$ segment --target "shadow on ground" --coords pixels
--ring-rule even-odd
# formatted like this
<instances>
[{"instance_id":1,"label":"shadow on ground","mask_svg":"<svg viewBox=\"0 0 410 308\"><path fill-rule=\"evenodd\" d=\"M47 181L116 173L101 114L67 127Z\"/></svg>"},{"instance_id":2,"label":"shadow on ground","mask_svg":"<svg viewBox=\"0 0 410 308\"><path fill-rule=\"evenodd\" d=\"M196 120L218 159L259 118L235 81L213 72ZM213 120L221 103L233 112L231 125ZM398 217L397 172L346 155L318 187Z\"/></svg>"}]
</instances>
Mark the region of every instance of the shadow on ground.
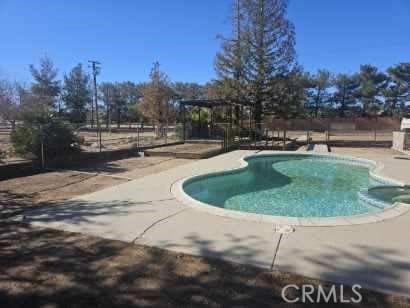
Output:
<instances>
[{"instance_id":1,"label":"shadow on ground","mask_svg":"<svg viewBox=\"0 0 410 308\"><path fill-rule=\"evenodd\" d=\"M410 271L410 261L409 256L403 255L403 252L395 249L377 247L373 247L369 245L355 245L346 249L327 245L326 250L330 252L326 254L317 254L308 256L302 251L296 248L291 250L289 254L299 256L303 255L303 261L309 263L316 268L320 268L319 275L320 279L330 281L337 281L343 283L351 283L352 281L365 287L371 285L372 289L383 290L386 292L394 292L400 294L410 294L410 285L403 278L404 273L408 274ZM300 267L296 268L290 261L283 260L279 267L280 271L293 272L300 271Z\"/></svg>"},{"instance_id":2,"label":"shadow on ground","mask_svg":"<svg viewBox=\"0 0 410 308\"><path fill-rule=\"evenodd\" d=\"M49 229L34 228L24 224L4 222L0 225L0 307L128 307L132 306L145 307L173 306L178 307L198 307L202 306L217 307L277 307L282 301L280 295L282 287L290 283L298 284L307 283L317 284L317 281L294 275L276 272L270 272L249 266L245 266L210 258L204 258L153 248ZM398 307L397 303L410 305L410 301L395 297L369 292L365 292L365 302L351 307ZM201 247L204 252L212 250L212 243L196 238L192 238L193 242ZM389 266L387 256L379 256L381 266ZM236 238L232 237L232 246L241 245ZM324 268L332 269L329 264L324 264ZM363 271L359 266L352 270ZM241 252L247 249L241 246Z\"/></svg>"},{"instance_id":3,"label":"shadow on ground","mask_svg":"<svg viewBox=\"0 0 410 308\"><path fill-rule=\"evenodd\" d=\"M115 216L126 215L130 212L126 209L137 204L146 204L150 202L135 202L123 201L101 202L95 202L79 200L69 200L57 202L44 202L37 204L32 201L31 195L14 193L7 191L0 191L0 218L11 218L17 215L25 216L23 219L32 222L68 222L71 224L83 223L90 222L93 217L108 215ZM147 212L150 210L139 210L142 212Z\"/></svg>"}]
</instances>

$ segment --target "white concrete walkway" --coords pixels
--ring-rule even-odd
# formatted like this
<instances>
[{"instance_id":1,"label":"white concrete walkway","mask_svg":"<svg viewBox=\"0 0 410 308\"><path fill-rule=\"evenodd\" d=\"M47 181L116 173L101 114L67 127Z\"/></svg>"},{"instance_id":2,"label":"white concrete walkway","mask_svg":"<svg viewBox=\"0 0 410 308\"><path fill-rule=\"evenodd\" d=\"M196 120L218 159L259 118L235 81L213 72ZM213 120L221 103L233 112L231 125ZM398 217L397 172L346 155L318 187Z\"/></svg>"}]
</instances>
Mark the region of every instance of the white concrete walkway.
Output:
<instances>
[{"instance_id":1,"label":"white concrete walkway","mask_svg":"<svg viewBox=\"0 0 410 308\"><path fill-rule=\"evenodd\" d=\"M26 220L34 225L84 233L113 239L160 247L192 254L216 257L269 269L274 260L274 270L288 271L316 278L351 284L357 284L382 291L410 295L410 213L383 222L352 226L334 227L298 227L294 233L281 236L274 232L274 225L267 223L246 221L216 216L184 206L174 198L170 191L171 185L182 178L196 174L239 167L238 159L253 151L236 151L230 153L180 166L157 174L151 175L72 200L58 206L44 208L26 213ZM376 159L386 164L383 173L410 184L410 160L394 158L388 155L376 154L370 157L362 153L359 157Z\"/></svg>"}]
</instances>

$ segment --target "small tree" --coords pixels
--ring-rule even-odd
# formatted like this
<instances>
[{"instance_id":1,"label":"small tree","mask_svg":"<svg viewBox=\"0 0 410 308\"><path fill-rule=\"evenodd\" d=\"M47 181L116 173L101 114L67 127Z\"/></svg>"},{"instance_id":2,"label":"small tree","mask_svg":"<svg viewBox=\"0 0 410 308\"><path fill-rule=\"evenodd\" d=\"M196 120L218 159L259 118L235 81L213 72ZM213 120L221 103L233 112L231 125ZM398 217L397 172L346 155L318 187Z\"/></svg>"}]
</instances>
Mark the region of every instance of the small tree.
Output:
<instances>
[{"instance_id":1,"label":"small tree","mask_svg":"<svg viewBox=\"0 0 410 308\"><path fill-rule=\"evenodd\" d=\"M56 111L56 100L60 92L60 82L56 80L58 71L54 66L53 62L47 57L43 57L45 58L40 59L40 67L35 69L34 65L30 65L30 71L34 80L31 89L32 94L38 98L37 103L42 104L50 111Z\"/></svg>"},{"instance_id":2,"label":"small tree","mask_svg":"<svg viewBox=\"0 0 410 308\"><path fill-rule=\"evenodd\" d=\"M72 128L60 119L51 117L46 118L42 115L35 121L32 116L25 118L22 124L13 131L11 135L11 139L15 152L23 156L34 155L36 159L41 159L44 154L44 158L51 159L63 155L68 155L80 151L79 142L78 138L74 134Z\"/></svg>"},{"instance_id":3,"label":"small tree","mask_svg":"<svg viewBox=\"0 0 410 308\"><path fill-rule=\"evenodd\" d=\"M167 75L159 70L159 62L155 62L150 74L150 81L141 88L142 96L142 100L138 108L142 115L151 121L156 125L156 133L157 137L162 136L163 132L162 128L168 116L169 106L168 104L170 99L174 97L174 93L170 85Z\"/></svg>"},{"instance_id":4,"label":"small tree","mask_svg":"<svg viewBox=\"0 0 410 308\"><path fill-rule=\"evenodd\" d=\"M92 101L90 86L89 84L90 80L89 76L83 71L81 63L73 68L69 74L64 76L64 83L62 89L62 98L65 104L66 110L68 114L68 118L70 122L78 125L86 121L87 111L87 107Z\"/></svg>"}]
</instances>

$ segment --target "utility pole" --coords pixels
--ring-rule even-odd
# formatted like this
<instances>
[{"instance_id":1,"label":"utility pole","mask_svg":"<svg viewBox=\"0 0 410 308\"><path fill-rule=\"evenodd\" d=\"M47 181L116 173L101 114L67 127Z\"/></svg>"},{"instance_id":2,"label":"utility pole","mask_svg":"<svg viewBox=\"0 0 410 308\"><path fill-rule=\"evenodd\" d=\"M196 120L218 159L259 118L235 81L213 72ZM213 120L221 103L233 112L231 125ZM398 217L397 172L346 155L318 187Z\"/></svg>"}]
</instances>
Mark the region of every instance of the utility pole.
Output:
<instances>
[{"instance_id":1,"label":"utility pole","mask_svg":"<svg viewBox=\"0 0 410 308\"><path fill-rule=\"evenodd\" d=\"M97 90L97 86L96 77L99 72L100 72L100 67L98 66L102 63L94 60L90 60L87 62L91 63L92 72L93 76L94 94L95 113L96 117L97 131L97 135L99 146L99 150L101 153L102 149L101 136L101 131L99 119L98 103ZM93 117L92 119L92 124L93 122Z\"/></svg>"}]
</instances>

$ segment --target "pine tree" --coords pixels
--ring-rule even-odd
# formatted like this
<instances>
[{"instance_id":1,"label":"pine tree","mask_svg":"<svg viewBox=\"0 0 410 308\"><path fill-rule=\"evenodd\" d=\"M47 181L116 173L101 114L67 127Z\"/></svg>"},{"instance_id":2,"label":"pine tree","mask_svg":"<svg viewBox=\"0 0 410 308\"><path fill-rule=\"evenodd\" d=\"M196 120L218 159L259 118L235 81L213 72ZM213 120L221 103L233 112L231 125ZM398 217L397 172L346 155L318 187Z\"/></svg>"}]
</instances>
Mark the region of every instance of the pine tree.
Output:
<instances>
[{"instance_id":1,"label":"pine tree","mask_svg":"<svg viewBox=\"0 0 410 308\"><path fill-rule=\"evenodd\" d=\"M92 95L89 82L90 82L90 77L83 71L81 63L73 68L69 74L64 76L64 83L62 89L62 98L65 104L70 122L78 124L86 122L87 106L92 103Z\"/></svg>"},{"instance_id":2,"label":"pine tree","mask_svg":"<svg viewBox=\"0 0 410 308\"><path fill-rule=\"evenodd\" d=\"M303 113L307 94L306 90L308 82L309 82L308 77L301 67L295 66L291 71L274 77L272 84L274 96L272 97L272 101L281 102L280 104L267 105L269 111L273 111L276 116L285 119L290 119L298 116ZM270 106L271 110L269 110Z\"/></svg>"},{"instance_id":3,"label":"pine tree","mask_svg":"<svg viewBox=\"0 0 410 308\"><path fill-rule=\"evenodd\" d=\"M205 86L192 82L177 82L173 83L172 87L179 99L198 99L205 98L206 96L206 91Z\"/></svg>"},{"instance_id":4,"label":"pine tree","mask_svg":"<svg viewBox=\"0 0 410 308\"><path fill-rule=\"evenodd\" d=\"M359 86L359 81L357 75L339 74L335 78L333 82L335 87L335 91L333 97L334 102L338 105L339 115L342 117L344 117L349 107L357 103L356 97L356 93Z\"/></svg>"},{"instance_id":5,"label":"pine tree","mask_svg":"<svg viewBox=\"0 0 410 308\"><path fill-rule=\"evenodd\" d=\"M262 114L266 105L280 104L280 102L271 102L274 96L274 88L272 83L275 77L290 71L293 67L295 52L294 47L295 43L294 26L286 19L287 5L287 0L244 0L236 2L234 18L234 39L224 41L221 52L217 54L216 67L219 79L219 86L229 99L241 101L245 100L251 104L253 108L254 119L259 128L262 118Z\"/></svg>"},{"instance_id":6,"label":"pine tree","mask_svg":"<svg viewBox=\"0 0 410 308\"><path fill-rule=\"evenodd\" d=\"M221 93L224 99L227 99L236 103L241 103L247 98L246 87L246 66L249 61L250 52L249 37L249 33L247 30L247 23L244 8L244 4L245 0L235 0L233 3L233 12L234 12L232 20L233 28L233 38L225 38L221 37L222 41L221 52L217 53L215 61L215 67L219 80L219 87L224 90Z\"/></svg>"},{"instance_id":7,"label":"pine tree","mask_svg":"<svg viewBox=\"0 0 410 308\"><path fill-rule=\"evenodd\" d=\"M389 114L391 115L399 111L404 109L406 102L410 101L410 63L401 63L387 69L388 79L387 85L383 92L385 100L386 108Z\"/></svg>"},{"instance_id":8,"label":"pine tree","mask_svg":"<svg viewBox=\"0 0 410 308\"><path fill-rule=\"evenodd\" d=\"M46 56L40 59L40 66L38 69L33 66L35 65L30 65L30 71L34 80L31 89L32 94L37 97L39 104L42 104L45 111L51 112L56 110L56 100L60 92L60 83L57 79L58 70L54 66L53 62Z\"/></svg>"},{"instance_id":9,"label":"pine tree","mask_svg":"<svg viewBox=\"0 0 410 308\"><path fill-rule=\"evenodd\" d=\"M283 74L289 71L294 62L295 52L294 46L295 42L294 25L286 19L287 6L288 1L284 0L247 0L245 7L249 21L250 57L248 79L249 83L251 100L254 107L254 119L258 126L262 119L262 115L264 106L271 101L274 96L274 90L272 86L272 82L275 76ZM283 102L272 102L279 106ZM278 110L283 108L278 106Z\"/></svg>"},{"instance_id":10,"label":"pine tree","mask_svg":"<svg viewBox=\"0 0 410 308\"><path fill-rule=\"evenodd\" d=\"M375 67L371 65L361 65L359 75L358 73L359 86L357 90L357 96L362 104L362 111L363 115L367 115L371 112L376 111L380 106L382 102L378 97L382 94L382 90L386 87L387 76L382 72L381 72Z\"/></svg>"},{"instance_id":11,"label":"pine tree","mask_svg":"<svg viewBox=\"0 0 410 308\"><path fill-rule=\"evenodd\" d=\"M309 91L308 92L308 104L313 108L315 117L318 117L319 111L328 101L330 96L329 89L332 85L332 76L330 72L326 70L318 70L316 74L312 76L310 76L308 84Z\"/></svg>"}]
</instances>

